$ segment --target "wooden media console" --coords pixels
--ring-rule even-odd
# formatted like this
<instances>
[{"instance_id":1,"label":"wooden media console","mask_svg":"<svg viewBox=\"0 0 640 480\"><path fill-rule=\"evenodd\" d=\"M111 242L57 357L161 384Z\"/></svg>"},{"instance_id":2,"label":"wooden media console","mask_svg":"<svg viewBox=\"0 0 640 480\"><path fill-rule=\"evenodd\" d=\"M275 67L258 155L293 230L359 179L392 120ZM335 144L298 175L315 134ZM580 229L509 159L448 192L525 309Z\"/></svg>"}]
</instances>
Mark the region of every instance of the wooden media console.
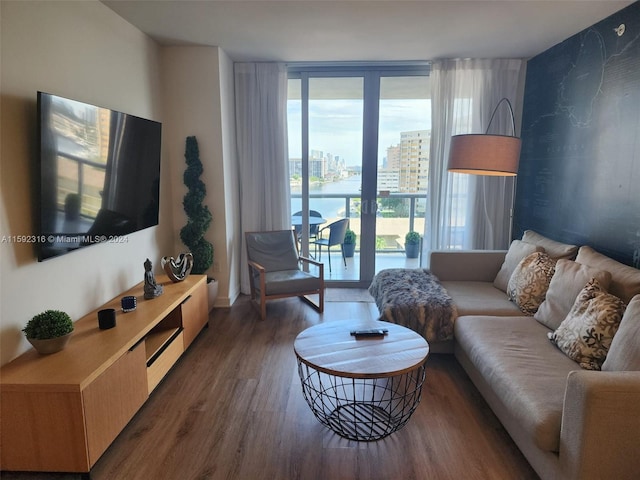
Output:
<instances>
[{"instance_id":1,"label":"wooden media console","mask_svg":"<svg viewBox=\"0 0 640 480\"><path fill-rule=\"evenodd\" d=\"M182 282L173 283L164 275L157 279L164 287L164 293L155 299L143 300L143 283L139 284L74 323L74 331L67 348L55 354L40 355L32 349L2 367L0 374L1 441L0 470L10 471L80 472L87 473L131 419L208 321L206 276L192 275ZM104 308L116 308L116 327L106 330L98 329L97 311ZM137 296L137 309L125 314L120 307L121 298L127 295Z\"/></svg>"}]
</instances>

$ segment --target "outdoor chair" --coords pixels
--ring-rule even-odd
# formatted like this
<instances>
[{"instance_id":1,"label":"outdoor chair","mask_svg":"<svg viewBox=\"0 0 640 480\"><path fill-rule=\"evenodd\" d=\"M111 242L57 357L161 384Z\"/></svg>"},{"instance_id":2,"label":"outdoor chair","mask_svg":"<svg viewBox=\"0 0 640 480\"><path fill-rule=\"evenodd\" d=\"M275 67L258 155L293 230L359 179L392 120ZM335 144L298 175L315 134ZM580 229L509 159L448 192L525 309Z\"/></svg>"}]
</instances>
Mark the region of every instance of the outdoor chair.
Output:
<instances>
[{"instance_id":1,"label":"outdoor chair","mask_svg":"<svg viewBox=\"0 0 640 480\"><path fill-rule=\"evenodd\" d=\"M342 257L346 269L347 266L343 248L344 238L349 225L349 219L345 218L336 221L324 227L319 230L317 238L311 243L315 245L316 257L319 261L322 253L322 247L326 247L329 258L329 269L331 273L331 247L339 245L341 247ZM325 232L328 232L328 237L324 237Z\"/></svg>"},{"instance_id":2,"label":"outdoor chair","mask_svg":"<svg viewBox=\"0 0 640 480\"><path fill-rule=\"evenodd\" d=\"M297 296L309 304L319 312L323 312L324 306L324 265L308 258L299 256L294 230L278 230L280 231L250 232L245 233L252 303L259 308L261 319L266 319L266 300ZM317 275L305 271L300 267L305 264L316 266ZM306 295L318 294L318 303L316 304Z\"/></svg>"},{"instance_id":3,"label":"outdoor chair","mask_svg":"<svg viewBox=\"0 0 640 480\"><path fill-rule=\"evenodd\" d=\"M309 239L316 239L318 235L319 225L309 225ZM309 216L312 217L322 218L322 214L315 210L309 210ZM296 224L295 229L297 238L301 241L301 226ZM293 216L303 216L303 211L299 211L295 213L294 212Z\"/></svg>"}]
</instances>

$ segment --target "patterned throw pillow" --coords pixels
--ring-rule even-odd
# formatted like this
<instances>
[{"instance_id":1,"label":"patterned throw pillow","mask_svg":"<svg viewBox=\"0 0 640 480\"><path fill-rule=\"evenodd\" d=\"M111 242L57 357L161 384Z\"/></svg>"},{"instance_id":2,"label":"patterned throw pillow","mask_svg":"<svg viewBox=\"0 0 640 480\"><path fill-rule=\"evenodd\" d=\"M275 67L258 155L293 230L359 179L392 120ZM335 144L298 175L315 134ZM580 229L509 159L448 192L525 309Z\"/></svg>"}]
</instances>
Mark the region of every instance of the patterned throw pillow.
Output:
<instances>
[{"instance_id":1,"label":"patterned throw pillow","mask_svg":"<svg viewBox=\"0 0 640 480\"><path fill-rule=\"evenodd\" d=\"M589 370L600 370L605 359L613 338L620 324L626 305L622 300L607 293L595 278L590 280L580 293L566 318L555 331L547 334L549 339L570 358L579 363L580 367Z\"/></svg>"},{"instance_id":2,"label":"patterned throw pillow","mask_svg":"<svg viewBox=\"0 0 640 480\"><path fill-rule=\"evenodd\" d=\"M529 315L533 315L544 300L552 277L555 270L556 260L550 258L548 254L541 252L536 252L529 255L522 260L514 270L509 280L507 291L509 297L519 308L523 312Z\"/></svg>"},{"instance_id":3,"label":"patterned throw pillow","mask_svg":"<svg viewBox=\"0 0 640 480\"><path fill-rule=\"evenodd\" d=\"M507 252L503 263L500 270L494 280L494 286L504 292L507 292L508 284L510 278L517 265L525 258L529 255L535 252L545 252L542 247L521 241L516 239L512 241Z\"/></svg>"}]
</instances>

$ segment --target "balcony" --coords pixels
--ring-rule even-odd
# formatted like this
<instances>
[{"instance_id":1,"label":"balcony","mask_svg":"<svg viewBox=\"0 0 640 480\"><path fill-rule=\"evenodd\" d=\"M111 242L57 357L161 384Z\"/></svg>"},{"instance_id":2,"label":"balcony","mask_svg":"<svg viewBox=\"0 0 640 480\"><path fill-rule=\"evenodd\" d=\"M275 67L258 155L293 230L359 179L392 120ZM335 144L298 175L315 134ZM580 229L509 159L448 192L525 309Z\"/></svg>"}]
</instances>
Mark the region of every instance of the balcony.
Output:
<instances>
[{"instance_id":1,"label":"balcony","mask_svg":"<svg viewBox=\"0 0 640 480\"><path fill-rule=\"evenodd\" d=\"M354 257L346 259L347 267L344 266L339 249L336 247L332 252L332 273L328 269L326 250L324 250L321 260L325 265L325 281L355 281L359 280L360 264L360 255L357 250ZM387 268L420 268L420 258L410 259L405 256L404 252L400 253L382 253L376 252L376 273Z\"/></svg>"},{"instance_id":2,"label":"balcony","mask_svg":"<svg viewBox=\"0 0 640 480\"><path fill-rule=\"evenodd\" d=\"M420 258L412 259L406 258L404 251L404 237L407 232L416 231L423 235L425 222L424 215L426 199L424 194L391 193L377 199L375 272L388 268L419 268ZM347 268L343 264L339 247L332 247L332 272L329 272L326 250L324 248L320 259L325 265L325 278L329 281L354 281L359 279L361 257L359 248L361 236L361 221L360 217L361 203L359 194L339 193L311 193L309 197L310 209L319 211L327 221L325 225L344 217L350 218L350 227L357 235L356 252L353 258L347 258ZM292 193L292 211L300 211L301 195ZM311 254L314 254L313 245L310 245Z\"/></svg>"}]
</instances>

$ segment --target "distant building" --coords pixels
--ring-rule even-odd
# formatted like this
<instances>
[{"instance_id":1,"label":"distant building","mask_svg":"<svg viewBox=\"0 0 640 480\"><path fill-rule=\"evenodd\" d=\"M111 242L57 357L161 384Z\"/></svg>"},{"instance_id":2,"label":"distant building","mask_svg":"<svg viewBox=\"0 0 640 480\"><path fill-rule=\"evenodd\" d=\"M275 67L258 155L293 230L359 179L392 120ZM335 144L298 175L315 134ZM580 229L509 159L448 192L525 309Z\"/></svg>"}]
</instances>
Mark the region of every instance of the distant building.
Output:
<instances>
[{"instance_id":1,"label":"distant building","mask_svg":"<svg viewBox=\"0 0 640 480\"><path fill-rule=\"evenodd\" d=\"M431 134L431 130L418 130L420 131L401 132L399 177L398 191L408 193L426 193L428 185L429 151L430 147Z\"/></svg>"},{"instance_id":2,"label":"distant building","mask_svg":"<svg viewBox=\"0 0 640 480\"><path fill-rule=\"evenodd\" d=\"M299 158L290 158L289 161L289 173L290 177L297 176L302 176L302 160Z\"/></svg>"},{"instance_id":3,"label":"distant building","mask_svg":"<svg viewBox=\"0 0 640 480\"><path fill-rule=\"evenodd\" d=\"M401 155L401 150L400 145L394 145L396 146L391 146L387 148L387 154L385 168L393 170L399 170L400 166Z\"/></svg>"},{"instance_id":4,"label":"distant building","mask_svg":"<svg viewBox=\"0 0 640 480\"><path fill-rule=\"evenodd\" d=\"M378 190L387 190L393 193L426 193L428 186L429 153L431 136L431 130L400 132L400 143L387 148L387 154L384 160L383 166L378 169ZM321 179L333 179L361 173L361 165L346 166L346 162L340 156L314 149L310 151L309 162L309 176ZM289 162L290 176L302 176L302 161L298 158L291 158Z\"/></svg>"},{"instance_id":5,"label":"distant building","mask_svg":"<svg viewBox=\"0 0 640 480\"><path fill-rule=\"evenodd\" d=\"M399 170L386 168L382 168L378 170L377 180L377 184L378 190L387 190L391 192L398 192L399 176Z\"/></svg>"},{"instance_id":6,"label":"distant building","mask_svg":"<svg viewBox=\"0 0 640 480\"><path fill-rule=\"evenodd\" d=\"M324 179L326 175L326 161L323 157L319 159L313 158L309 160L309 176Z\"/></svg>"},{"instance_id":7,"label":"distant building","mask_svg":"<svg viewBox=\"0 0 640 480\"><path fill-rule=\"evenodd\" d=\"M431 134L431 130L421 130L400 133L400 144L387 147L387 155L383 167L378 170L378 189L405 193L426 193L428 185L429 154Z\"/></svg>"}]
</instances>

